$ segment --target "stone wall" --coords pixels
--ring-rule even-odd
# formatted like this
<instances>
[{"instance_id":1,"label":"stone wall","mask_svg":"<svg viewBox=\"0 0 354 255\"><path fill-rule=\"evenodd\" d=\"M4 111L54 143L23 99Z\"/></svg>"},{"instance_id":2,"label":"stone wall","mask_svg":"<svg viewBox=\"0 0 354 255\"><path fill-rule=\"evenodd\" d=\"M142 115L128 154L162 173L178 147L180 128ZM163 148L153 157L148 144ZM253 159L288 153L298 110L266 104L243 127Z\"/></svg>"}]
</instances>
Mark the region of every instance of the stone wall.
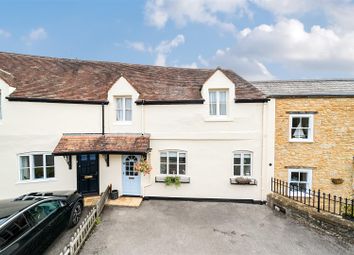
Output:
<instances>
[{"instance_id":1,"label":"stone wall","mask_svg":"<svg viewBox=\"0 0 354 255\"><path fill-rule=\"evenodd\" d=\"M267 195L267 205L273 209L277 207L288 216L289 216L299 221L304 224L308 225L316 229L338 238L344 241L349 243L354 244L354 222L349 220L344 219L340 216L335 215L323 212L319 212L314 208L303 204L277 194L272 193Z\"/></svg>"},{"instance_id":2,"label":"stone wall","mask_svg":"<svg viewBox=\"0 0 354 255\"><path fill-rule=\"evenodd\" d=\"M308 168L312 168L312 189L321 189L321 191L335 195L350 198L354 192L354 170L353 166L354 146L354 98L288 98L284 99L276 99L276 112L275 119L276 123L275 140L275 177L288 182L288 169L293 167ZM313 142L289 142L289 112L315 112L314 117L314 138ZM345 181L341 184L333 184L330 178L341 178Z\"/></svg>"}]
</instances>

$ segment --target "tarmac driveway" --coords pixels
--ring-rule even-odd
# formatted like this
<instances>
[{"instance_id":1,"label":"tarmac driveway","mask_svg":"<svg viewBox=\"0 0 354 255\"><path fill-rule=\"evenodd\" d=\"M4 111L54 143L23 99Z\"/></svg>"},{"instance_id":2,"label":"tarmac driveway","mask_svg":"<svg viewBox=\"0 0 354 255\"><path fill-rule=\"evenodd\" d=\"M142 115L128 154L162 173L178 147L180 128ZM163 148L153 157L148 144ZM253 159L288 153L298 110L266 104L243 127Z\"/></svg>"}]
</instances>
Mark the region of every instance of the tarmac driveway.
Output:
<instances>
[{"instance_id":1,"label":"tarmac driveway","mask_svg":"<svg viewBox=\"0 0 354 255\"><path fill-rule=\"evenodd\" d=\"M338 243L337 239L317 232L269 209L264 205L257 205L233 203L213 202L158 201L151 200L142 202L141 208L105 207L102 217L102 222L95 229L81 251L80 255L93 254L122 254L126 255L133 254L243 254L297 254L354 254L354 247Z\"/></svg>"}]
</instances>

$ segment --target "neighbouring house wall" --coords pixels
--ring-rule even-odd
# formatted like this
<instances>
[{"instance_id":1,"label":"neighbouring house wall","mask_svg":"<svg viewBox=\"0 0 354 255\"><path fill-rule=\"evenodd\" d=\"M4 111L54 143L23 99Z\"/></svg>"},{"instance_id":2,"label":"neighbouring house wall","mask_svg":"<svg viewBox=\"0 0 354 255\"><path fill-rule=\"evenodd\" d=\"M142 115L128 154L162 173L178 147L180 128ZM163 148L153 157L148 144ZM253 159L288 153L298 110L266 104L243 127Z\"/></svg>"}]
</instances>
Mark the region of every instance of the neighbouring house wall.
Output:
<instances>
[{"instance_id":1,"label":"neighbouring house wall","mask_svg":"<svg viewBox=\"0 0 354 255\"><path fill-rule=\"evenodd\" d=\"M321 189L321 191L335 195L349 198L353 193L354 184L353 179L354 133L354 98L304 98L292 99L288 98L286 99L276 99L276 112L275 117L276 125L275 148L275 177L287 181L288 179L288 167L296 166L312 168L312 189ZM289 142L289 115L288 111L317 111L314 115L314 142ZM336 185L331 182L331 178L343 178L345 183Z\"/></svg>"}]
</instances>

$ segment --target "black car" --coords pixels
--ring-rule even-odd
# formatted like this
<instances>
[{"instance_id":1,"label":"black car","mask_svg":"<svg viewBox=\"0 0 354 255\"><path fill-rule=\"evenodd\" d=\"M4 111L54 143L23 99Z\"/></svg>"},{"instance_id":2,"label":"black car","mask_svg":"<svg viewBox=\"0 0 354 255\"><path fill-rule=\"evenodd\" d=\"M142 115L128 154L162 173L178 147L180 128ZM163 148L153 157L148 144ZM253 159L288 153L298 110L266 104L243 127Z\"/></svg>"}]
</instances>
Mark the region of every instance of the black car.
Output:
<instances>
[{"instance_id":1,"label":"black car","mask_svg":"<svg viewBox=\"0 0 354 255\"><path fill-rule=\"evenodd\" d=\"M61 191L59 192L51 192L41 193L37 192L27 194L12 200L0 200L0 255L19 254L42 254L45 250L64 229L75 226L79 221L81 216L83 205L83 198L79 193L71 191Z\"/></svg>"}]
</instances>

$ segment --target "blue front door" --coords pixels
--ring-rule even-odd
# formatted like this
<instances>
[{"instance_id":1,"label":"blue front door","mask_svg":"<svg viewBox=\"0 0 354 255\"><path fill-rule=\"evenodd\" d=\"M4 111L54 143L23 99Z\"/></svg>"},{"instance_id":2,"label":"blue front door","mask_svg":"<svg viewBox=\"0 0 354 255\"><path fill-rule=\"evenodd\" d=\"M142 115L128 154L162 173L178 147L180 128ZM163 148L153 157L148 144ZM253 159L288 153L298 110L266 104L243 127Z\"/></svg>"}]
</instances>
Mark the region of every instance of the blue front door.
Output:
<instances>
[{"instance_id":1,"label":"blue front door","mask_svg":"<svg viewBox=\"0 0 354 255\"><path fill-rule=\"evenodd\" d=\"M140 156L134 155L130 155L128 156L124 156L123 159L123 164L122 168L123 172L123 195L140 196L141 194L141 177L139 172L134 169L135 163L136 163L140 160Z\"/></svg>"}]
</instances>

